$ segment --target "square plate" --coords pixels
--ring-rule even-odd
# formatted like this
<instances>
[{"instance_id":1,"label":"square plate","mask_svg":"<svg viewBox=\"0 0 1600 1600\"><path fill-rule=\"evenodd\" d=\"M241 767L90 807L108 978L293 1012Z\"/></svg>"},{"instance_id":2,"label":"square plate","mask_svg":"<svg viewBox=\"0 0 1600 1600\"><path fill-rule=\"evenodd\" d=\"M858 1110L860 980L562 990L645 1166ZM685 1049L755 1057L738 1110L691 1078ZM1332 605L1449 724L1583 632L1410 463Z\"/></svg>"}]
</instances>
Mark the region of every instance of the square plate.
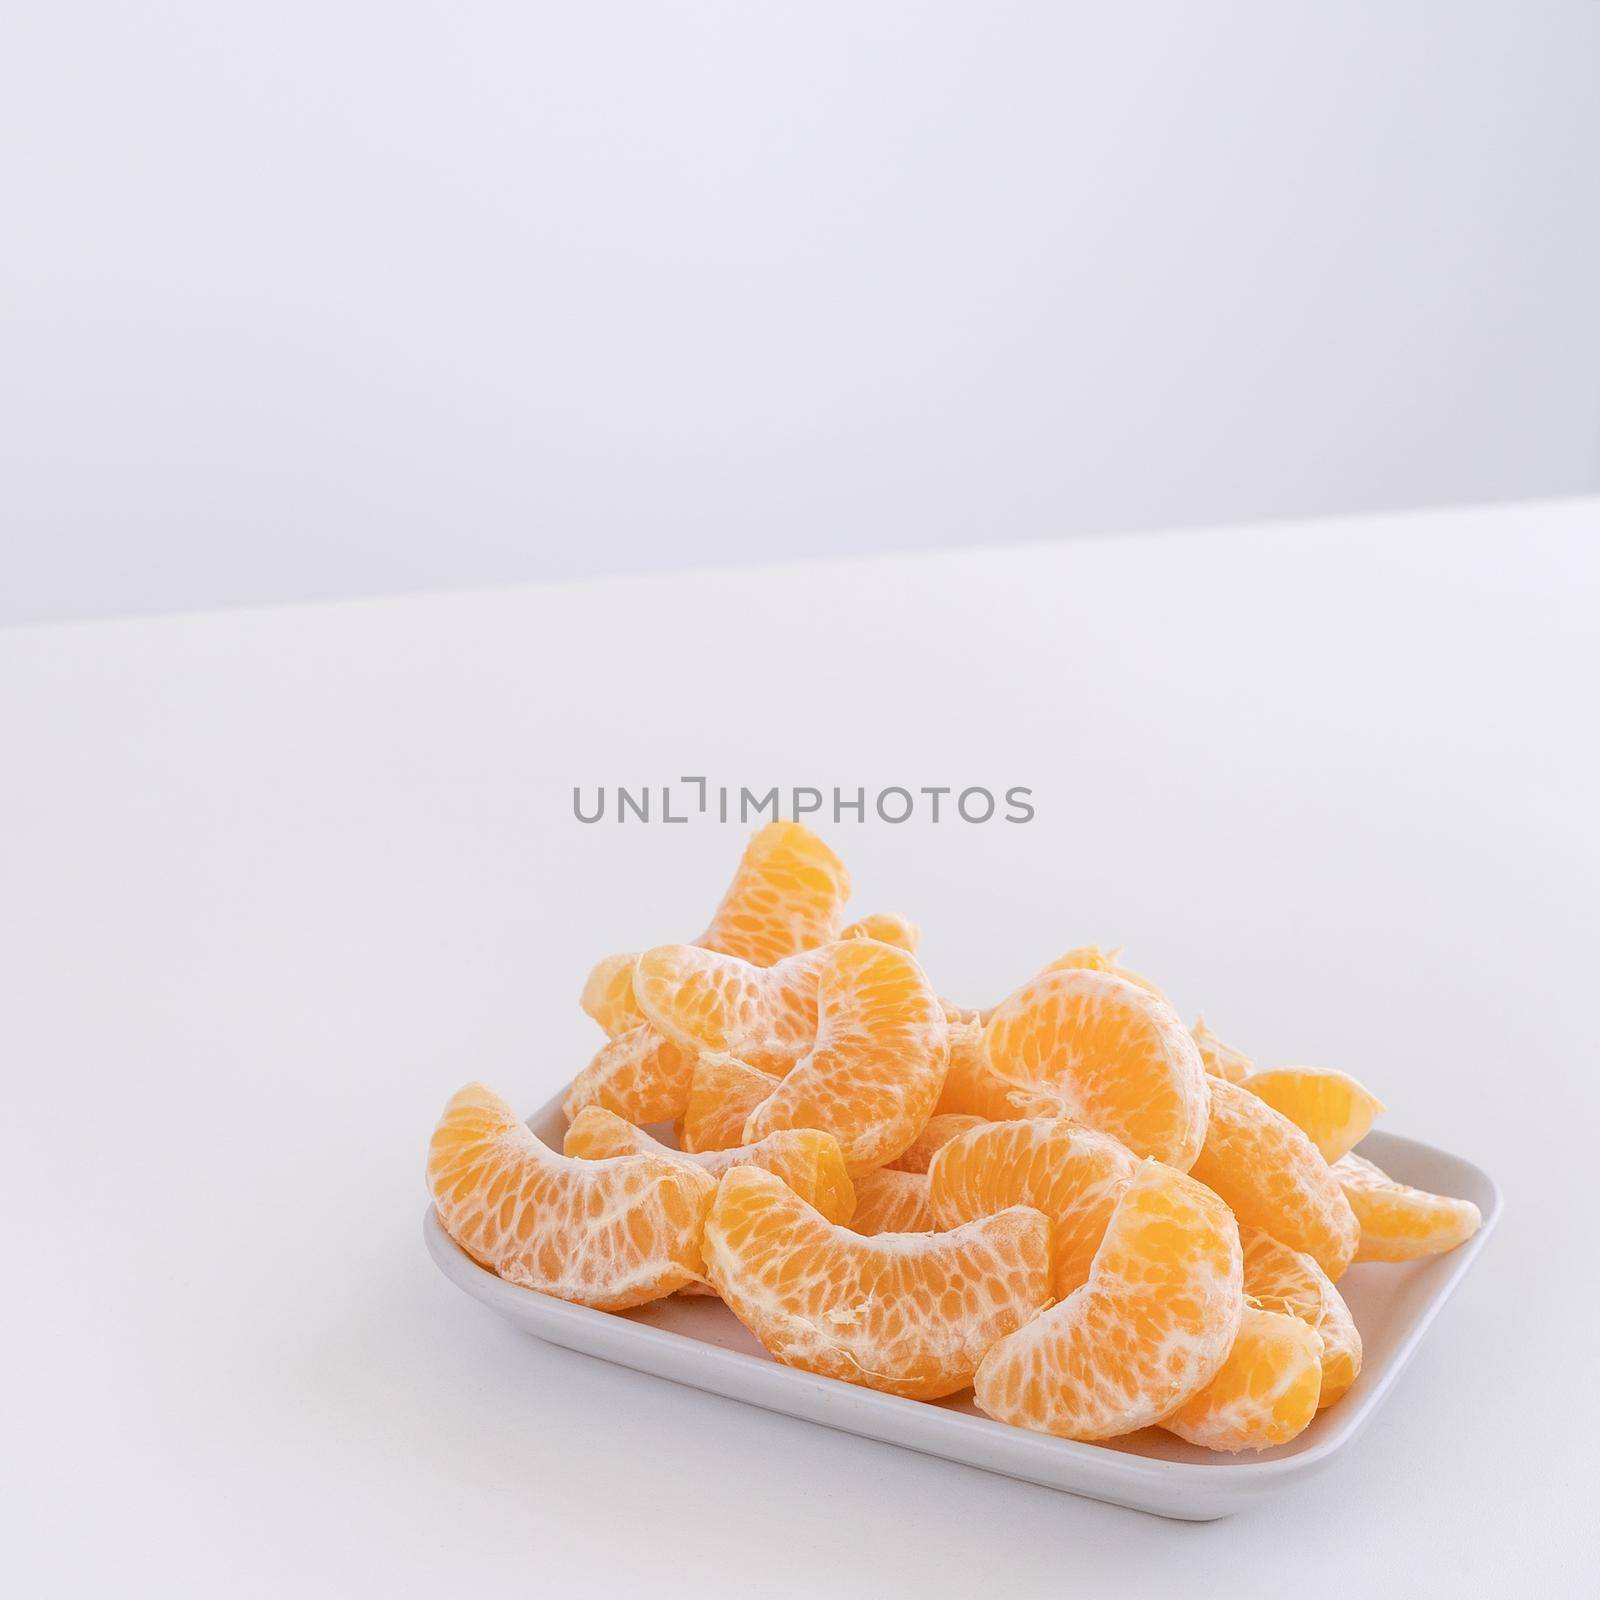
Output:
<instances>
[{"instance_id":1,"label":"square plate","mask_svg":"<svg viewBox=\"0 0 1600 1600\"><path fill-rule=\"evenodd\" d=\"M1502 1203L1489 1175L1460 1157L1395 1134L1371 1133L1359 1149L1400 1182L1476 1202L1483 1226L1472 1239L1446 1255L1402 1265L1372 1264L1353 1266L1339 1282L1364 1340L1364 1368L1351 1390L1288 1445L1254 1455L1230 1456L1203 1451L1155 1428L1104 1443L1077 1443L1016 1428L982 1416L968 1394L933 1403L900 1398L789 1368L772 1360L721 1302L707 1297L672 1296L627 1313L599 1312L508 1284L475 1263L450 1240L430 1206L423 1226L428 1251L449 1280L519 1327L552 1343L734 1399L1037 1484L1170 1517L1204 1521L1231 1514L1316 1473L1352 1440L1391 1389L1425 1332L1496 1226ZM558 1096L527 1121L532 1131L559 1150L566 1125Z\"/></svg>"}]
</instances>

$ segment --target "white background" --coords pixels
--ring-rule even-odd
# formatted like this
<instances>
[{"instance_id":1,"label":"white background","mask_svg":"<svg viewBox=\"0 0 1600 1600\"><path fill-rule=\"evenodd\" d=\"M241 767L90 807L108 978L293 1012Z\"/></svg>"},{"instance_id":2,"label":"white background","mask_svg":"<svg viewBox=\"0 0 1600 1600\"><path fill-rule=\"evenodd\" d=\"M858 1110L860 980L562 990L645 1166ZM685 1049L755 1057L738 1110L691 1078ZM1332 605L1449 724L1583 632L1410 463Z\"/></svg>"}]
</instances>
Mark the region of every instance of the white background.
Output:
<instances>
[{"instance_id":1,"label":"white background","mask_svg":"<svg viewBox=\"0 0 1600 1600\"><path fill-rule=\"evenodd\" d=\"M1592 491L1600 486L1599 8L1587 0L1252 0L1061 5L1032 0L750 5L743 0L439 3L11 0L0 72L0 619L125 612L1338 511Z\"/></svg>"},{"instance_id":2,"label":"white background","mask_svg":"<svg viewBox=\"0 0 1600 1600\"><path fill-rule=\"evenodd\" d=\"M0 1538L18 1594L770 1596L1389 1596L1587 1594L1594 1570L1594 1228L1597 763L1591 686L1600 679L1600 500L1584 504L1120 540L36 630L0 634L0 1062L7 1099L0 1213L8 1292L0 1348L7 1383ZM671 782L688 772L737 783L1032 785L1039 817L1026 827L832 827L860 906L916 917L934 982L961 1001L988 1002L1071 944L1126 942L1130 962L1264 1063L1309 1061L1354 1071L1388 1101L1386 1125L1474 1159L1503 1185L1506 1218L1372 1425L1324 1476L1257 1513L1202 1527L1167 1523L849 1437L616 1369L517 1335L435 1272L420 1241L425 1141L447 1095L479 1076L529 1110L553 1094L600 1042L575 997L595 956L699 931L744 842L741 828L581 826L570 815L572 784Z\"/></svg>"}]
</instances>

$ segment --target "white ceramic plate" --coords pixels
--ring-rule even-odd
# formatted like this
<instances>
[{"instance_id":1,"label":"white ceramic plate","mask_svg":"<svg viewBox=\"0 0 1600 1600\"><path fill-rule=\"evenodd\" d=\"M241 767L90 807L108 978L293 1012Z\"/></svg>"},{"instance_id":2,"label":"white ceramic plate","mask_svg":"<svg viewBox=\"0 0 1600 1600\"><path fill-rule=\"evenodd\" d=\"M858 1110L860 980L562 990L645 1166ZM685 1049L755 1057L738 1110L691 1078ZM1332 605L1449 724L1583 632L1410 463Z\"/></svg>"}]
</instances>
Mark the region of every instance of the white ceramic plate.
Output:
<instances>
[{"instance_id":1,"label":"white ceramic plate","mask_svg":"<svg viewBox=\"0 0 1600 1600\"><path fill-rule=\"evenodd\" d=\"M969 1395L935 1403L905 1400L774 1363L719 1300L677 1295L625 1314L597 1312L506 1283L471 1260L448 1238L430 1206L423 1226L428 1250L448 1279L522 1329L567 1348L762 1407L1053 1488L1171 1517L1203 1521L1231 1514L1316 1473L1352 1441L1389 1392L1433 1320L1496 1226L1502 1203L1495 1183L1474 1164L1418 1141L1373 1132L1359 1148L1394 1178L1427 1190L1473 1200L1484 1216L1476 1237L1444 1256L1405 1265L1375 1264L1353 1266L1339 1283L1364 1338L1364 1368L1352 1389L1288 1446L1254 1455L1228 1456L1202 1451L1156 1429L1097 1445L1062 1440L1001 1424L978 1414ZM533 1131L559 1150L566 1124L557 1098L528 1120Z\"/></svg>"}]
</instances>

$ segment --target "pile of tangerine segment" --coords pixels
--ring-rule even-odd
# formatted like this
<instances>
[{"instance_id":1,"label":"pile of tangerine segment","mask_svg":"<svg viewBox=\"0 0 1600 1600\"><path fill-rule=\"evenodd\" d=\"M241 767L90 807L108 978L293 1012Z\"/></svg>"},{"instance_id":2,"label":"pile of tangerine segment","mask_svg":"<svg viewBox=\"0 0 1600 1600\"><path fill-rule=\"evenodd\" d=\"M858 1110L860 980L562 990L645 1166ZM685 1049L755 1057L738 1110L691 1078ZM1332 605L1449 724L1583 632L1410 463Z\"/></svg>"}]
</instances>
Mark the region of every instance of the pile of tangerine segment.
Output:
<instances>
[{"instance_id":1,"label":"pile of tangerine segment","mask_svg":"<svg viewBox=\"0 0 1600 1600\"><path fill-rule=\"evenodd\" d=\"M1352 1261L1402 1261L1455 1248L1480 1225L1474 1205L1401 1186L1352 1151L1382 1105L1342 1073L1299 1068L1259 1072L1199 1023L1188 1030L1156 987L1092 946L1065 954L987 1013L943 1003L915 959L916 929L895 915L844 924L849 875L828 847L803 825L774 822L757 833L702 939L601 961L581 1000L609 1038L568 1091L563 1154L549 1149L489 1089L473 1084L452 1098L430 1142L428 1181L443 1227L477 1261L513 1284L604 1310L622 1310L677 1292L717 1294L776 1360L855 1384L930 1401L971 1387L989 1417L1070 1438L1094 1441L1158 1425L1197 1445L1234 1452L1284 1444L1351 1386L1361 1366L1361 1337L1335 1283ZM672 1123L676 1148L643 1129Z\"/></svg>"}]
</instances>

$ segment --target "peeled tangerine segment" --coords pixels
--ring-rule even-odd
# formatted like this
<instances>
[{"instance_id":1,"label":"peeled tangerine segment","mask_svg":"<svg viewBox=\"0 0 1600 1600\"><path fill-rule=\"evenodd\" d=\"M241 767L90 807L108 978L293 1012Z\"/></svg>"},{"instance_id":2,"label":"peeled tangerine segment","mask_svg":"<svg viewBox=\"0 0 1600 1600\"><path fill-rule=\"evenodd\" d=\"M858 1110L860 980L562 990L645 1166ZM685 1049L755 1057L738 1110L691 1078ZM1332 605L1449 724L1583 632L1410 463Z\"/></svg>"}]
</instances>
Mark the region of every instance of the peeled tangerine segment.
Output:
<instances>
[{"instance_id":1,"label":"peeled tangerine segment","mask_svg":"<svg viewBox=\"0 0 1600 1600\"><path fill-rule=\"evenodd\" d=\"M945 1144L974 1128L988 1125L987 1119L972 1114L942 1113L931 1117L908 1148L889 1165L900 1170L916 1173L926 1173L934 1156Z\"/></svg>"},{"instance_id":2,"label":"peeled tangerine segment","mask_svg":"<svg viewBox=\"0 0 1600 1600\"><path fill-rule=\"evenodd\" d=\"M705 1258L711 1284L775 1359L812 1372L912 1398L935 1399L965 1388L984 1352L1048 1303L1048 1221L1038 1212L1018 1207L941 1234L887 1234L869 1238L831 1224L772 1174L742 1166L722 1177L705 1226Z\"/></svg>"},{"instance_id":3,"label":"peeled tangerine segment","mask_svg":"<svg viewBox=\"0 0 1600 1600\"><path fill-rule=\"evenodd\" d=\"M823 950L806 951L765 968L693 945L665 945L641 955L634 976L636 998L654 1026L691 1054L714 1052L733 1056L772 1075L787 1072L814 1044L817 1032L820 978L826 957ZM849 941L848 949L880 948L867 941Z\"/></svg>"},{"instance_id":4,"label":"peeled tangerine segment","mask_svg":"<svg viewBox=\"0 0 1600 1600\"><path fill-rule=\"evenodd\" d=\"M1115 1437L1161 1421L1214 1379L1233 1345L1244 1307L1238 1227L1227 1207L1206 1187L1158 1162L1141 1161L1118 1202L1086 1282L1068 1297L992 1347L976 1370L977 1405L995 1419L1068 1438L1088 1440Z\"/></svg>"},{"instance_id":5,"label":"peeled tangerine segment","mask_svg":"<svg viewBox=\"0 0 1600 1600\"><path fill-rule=\"evenodd\" d=\"M1355 1079L1341 1072L1310 1068L1282 1068L1255 1073L1243 1079L1243 1086L1278 1111L1308 1135L1326 1161L1333 1164L1355 1147L1370 1129L1377 1114L1385 1109L1382 1102Z\"/></svg>"},{"instance_id":6,"label":"peeled tangerine segment","mask_svg":"<svg viewBox=\"0 0 1600 1600\"><path fill-rule=\"evenodd\" d=\"M1120 965L1117 958L1121 955L1121 947L1107 951L1096 945L1087 945L1074 948L1045 967L1043 973L1074 969L1094 970L1109 973L1135 985L1158 998L1166 999L1159 987L1149 979Z\"/></svg>"},{"instance_id":7,"label":"peeled tangerine segment","mask_svg":"<svg viewBox=\"0 0 1600 1600\"><path fill-rule=\"evenodd\" d=\"M1203 1016L1198 1016L1191 1030L1207 1073L1237 1083L1244 1081L1253 1071L1254 1064L1251 1058L1235 1048L1223 1042L1208 1026Z\"/></svg>"},{"instance_id":8,"label":"peeled tangerine segment","mask_svg":"<svg viewBox=\"0 0 1600 1600\"><path fill-rule=\"evenodd\" d=\"M1261 1450L1289 1442L1316 1417L1321 1379L1322 1336L1298 1317L1245 1305L1238 1334L1218 1374L1165 1420L1162 1426L1192 1444L1219 1451Z\"/></svg>"},{"instance_id":9,"label":"peeled tangerine segment","mask_svg":"<svg viewBox=\"0 0 1600 1600\"><path fill-rule=\"evenodd\" d=\"M1319 1408L1325 1408L1346 1393L1360 1372L1363 1353L1361 1337L1349 1309L1335 1286L1310 1255L1291 1249L1257 1229L1241 1226L1245 1295L1261 1309L1287 1313L1310 1325L1322 1338Z\"/></svg>"},{"instance_id":10,"label":"peeled tangerine segment","mask_svg":"<svg viewBox=\"0 0 1600 1600\"><path fill-rule=\"evenodd\" d=\"M856 1208L848 1224L852 1231L864 1235L931 1232L937 1227L930 1200L928 1175L886 1167L862 1175L854 1180Z\"/></svg>"},{"instance_id":11,"label":"peeled tangerine segment","mask_svg":"<svg viewBox=\"0 0 1600 1600\"><path fill-rule=\"evenodd\" d=\"M1058 1097L1044 1096L1019 1088L994 1074L984 1052L985 1028L977 1013L946 1005L950 1042L949 1063L936 1108L937 1115L970 1115L990 1122L1025 1116L1059 1113L1062 1105Z\"/></svg>"},{"instance_id":12,"label":"peeled tangerine segment","mask_svg":"<svg viewBox=\"0 0 1600 1600\"><path fill-rule=\"evenodd\" d=\"M842 862L820 838L801 823L777 821L762 827L747 846L733 881L699 944L710 950L766 967L798 952L826 944L838 938L850 889L850 877Z\"/></svg>"},{"instance_id":13,"label":"peeled tangerine segment","mask_svg":"<svg viewBox=\"0 0 1600 1600\"><path fill-rule=\"evenodd\" d=\"M598 1105L635 1124L673 1120L683 1114L690 1090L695 1057L646 1023L610 1038L574 1079L563 1102L563 1111L571 1121L587 1106Z\"/></svg>"},{"instance_id":14,"label":"peeled tangerine segment","mask_svg":"<svg viewBox=\"0 0 1600 1600\"><path fill-rule=\"evenodd\" d=\"M1475 1203L1433 1194L1395 1182L1373 1163L1353 1153L1341 1158L1332 1169L1359 1220L1360 1240L1356 1261L1399 1262L1449 1251L1477 1233L1482 1217Z\"/></svg>"},{"instance_id":15,"label":"peeled tangerine segment","mask_svg":"<svg viewBox=\"0 0 1600 1600\"><path fill-rule=\"evenodd\" d=\"M1225 1200L1241 1223L1262 1230L1284 1244L1310 1254L1331 1279L1337 1280L1355 1255L1360 1229L1337 1178L1305 1133L1247 1089L1220 1079L1211 1079L1211 1113L1202 1151L1190 1171Z\"/></svg>"},{"instance_id":16,"label":"peeled tangerine segment","mask_svg":"<svg viewBox=\"0 0 1600 1600\"><path fill-rule=\"evenodd\" d=\"M1070 1120L1043 1118L982 1124L941 1147L929 1168L930 1199L937 1224L945 1228L1019 1203L1036 1208L1052 1219L1052 1293L1062 1300L1086 1281L1117 1203L1139 1163L1117 1140Z\"/></svg>"},{"instance_id":17,"label":"peeled tangerine segment","mask_svg":"<svg viewBox=\"0 0 1600 1600\"><path fill-rule=\"evenodd\" d=\"M777 1176L831 1222L848 1221L855 1209L855 1195L836 1140L830 1135L813 1129L787 1130L770 1135L756 1144L697 1154L675 1150L599 1106L590 1106L580 1114L564 1136L563 1154L590 1160L636 1154L650 1154L692 1165L715 1179L736 1166L756 1166Z\"/></svg>"},{"instance_id":18,"label":"peeled tangerine segment","mask_svg":"<svg viewBox=\"0 0 1600 1600\"><path fill-rule=\"evenodd\" d=\"M1060 1096L1062 1112L1120 1140L1137 1155L1153 1157L1185 1172L1193 1163L1205 1138L1209 1084L1194 1040L1171 1007L1155 994L1110 973L1084 968L1062 968L1033 979L1002 1003L988 1021L984 1042L988 1065L995 1075L1021 1088Z\"/></svg>"},{"instance_id":19,"label":"peeled tangerine segment","mask_svg":"<svg viewBox=\"0 0 1600 1600\"><path fill-rule=\"evenodd\" d=\"M713 1053L700 1056L694 1063L690 1090L679 1129L680 1142L685 1152L698 1153L723 1151L740 1145L748 1116L773 1090L779 1079L731 1056Z\"/></svg>"},{"instance_id":20,"label":"peeled tangerine segment","mask_svg":"<svg viewBox=\"0 0 1600 1600\"><path fill-rule=\"evenodd\" d=\"M865 939L840 942L821 952L815 1044L750 1115L742 1139L751 1143L780 1128L813 1127L835 1134L853 1174L868 1171L895 1159L908 1149L931 1116L944 1079L948 1052L947 1025L941 1004L914 957L904 950Z\"/></svg>"},{"instance_id":21,"label":"peeled tangerine segment","mask_svg":"<svg viewBox=\"0 0 1600 1600\"><path fill-rule=\"evenodd\" d=\"M878 913L866 916L846 926L839 935L840 939L867 938L894 945L914 954L920 942L920 929L903 916L891 913Z\"/></svg>"},{"instance_id":22,"label":"peeled tangerine segment","mask_svg":"<svg viewBox=\"0 0 1600 1600\"><path fill-rule=\"evenodd\" d=\"M603 1310L621 1310L664 1296L702 1277L700 1238L716 1183L709 1175L679 1161L647 1154L597 1161L576 1160L552 1151L534 1136L507 1104L481 1084L471 1084L450 1099L431 1139L427 1168L428 1185L444 1229L468 1254L510 1283Z\"/></svg>"},{"instance_id":23,"label":"peeled tangerine segment","mask_svg":"<svg viewBox=\"0 0 1600 1600\"><path fill-rule=\"evenodd\" d=\"M642 955L635 976L636 995L655 1024L687 1050L712 1053L767 1073L786 1074L728 1143L751 1142L781 1127L810 1126L834 1133L854 1174L882 1164L904 1152L929 1118L943 1082L948 1045L943 1009L914 957L902 949L856 938L797 956L766 969L691 946L664 946ZM704 1129L709 1119L709 1089L695 1076L684 1128ZM724 1065L722 1078L738 1076Z\"/></svg>"},{"instance_id":24,"label":"peeled tangerine segment","mask_svg":"<svg viewBox=\"0 0 1600 1600\"><path fill-rule=\"evenodd\" d=\"M580 996L581 1008L602 1027L609 1037L615 1037L641 1025L647 1020L634 999L633 975L638 953L623 953L602 958L591 970Z\"/></svg>"},{"instance_id":25,"label":"peeled tangerine segment","mask_svg":"<svg viewBox=\"0 0 1600 1600\"><path fill-rule=\"evenodd\" d=\"M748 844L733 880L700 944L711 950L736 956L758 965L769 965L787 956L823 945L837 937L849 891L848 872L826 844L802 824L775 822L761 829ZM628 953L604 957L592 970L581 994L581 1007L613 1038L630 1032L649 1020L635 997L634 976L638 956ZM858 927L879 921L902 940L909 936L913 948L917 931L901 917L867 918ZM631 1112L616 1104L600 1101L627 1117ZM662 1116L681 1115L681 1103ZM687 1092L687 1075L680 1085Z\"/></svg>"}]
</instances>

